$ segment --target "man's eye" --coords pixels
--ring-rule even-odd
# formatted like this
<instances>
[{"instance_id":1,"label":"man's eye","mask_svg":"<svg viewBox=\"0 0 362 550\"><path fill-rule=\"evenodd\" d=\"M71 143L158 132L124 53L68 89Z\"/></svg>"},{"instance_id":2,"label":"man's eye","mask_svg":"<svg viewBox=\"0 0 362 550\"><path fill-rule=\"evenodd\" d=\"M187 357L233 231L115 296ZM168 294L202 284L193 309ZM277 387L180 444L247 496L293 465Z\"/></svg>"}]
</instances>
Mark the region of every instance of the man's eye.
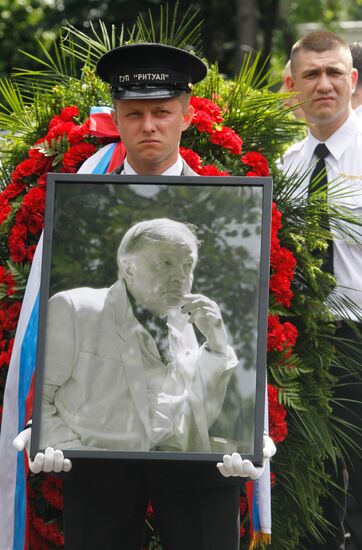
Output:
<instances>
[{"instance_id":1,"label":"man's eye","mask_svg":"<svg viewBox=\"0 0 362 550\"><path fill-rule=\"evenodd\" d=\"M159 262L156 266L157 268L161 268L170 267L172 264L173 263L169 260L163 260Z\"/></svg>"}]
</instances>

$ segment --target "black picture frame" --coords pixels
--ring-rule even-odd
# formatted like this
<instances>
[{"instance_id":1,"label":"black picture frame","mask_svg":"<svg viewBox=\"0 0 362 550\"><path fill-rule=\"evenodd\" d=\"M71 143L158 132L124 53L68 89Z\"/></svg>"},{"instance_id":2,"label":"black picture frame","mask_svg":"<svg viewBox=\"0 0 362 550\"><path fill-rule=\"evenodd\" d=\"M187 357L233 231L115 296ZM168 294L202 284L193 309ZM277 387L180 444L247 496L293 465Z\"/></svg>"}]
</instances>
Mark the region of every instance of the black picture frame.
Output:
<instances>
[{"instance_id":1,"label":"black picture frame","mask_svg":"<svg viewBox=\"0 0 362 550\"><path fill-rule=\"evenodd\" d=\"M87 300L91 289L108 288L117 280L116 261L117 248L126 230L139 221L167 218L196 226L200 245L192 292L208 296L218 304L226 327L229 343L238 360L227 382L208 391L208 381L202 389L203 400L199 401L199 412L195 408L191 387L186 385L185 415L173 407L174 395L168 396L166 415L172 426L184 426L184 444L177 435L166 432L155 443L154 434L163 432L156 421L150 422L151 440L141 437L135 426L121 429L116 449L104 445L104 438L93 434L88 440L98 444L50 441L51 445L62 449L67 458L110 458L140 460L217 461L226 453L236 451L256 464L261 464L266 392L266 362L270 240L271 232L272 181L270 177L203 177L48 174L41 278L36 373L35 377L31 457L45 448L58 429L57 421L65 425L64 415L70 414L63 401L54 402L65 382L55 383L59 374L74 382L79 364L78 348L76 365L70 366L63 350L77 347L81 336L74 337L66 315L56 328L66 341L55 353L50 343L56 330L48 327L49 298L60 293L67 295L70 288L75 293L86 287ZM103 403L111 402L122 410L125 398L119 406L110 382L113 377L101 375L103 366L86 382L77 382L84 393L69 401L72 417L79 418L79 429L76 433L80 440L93 421L97 434L110 430L113 409L106 414L100 400L92 409L92 389L107 386ZM200 417L210 408L212 412L206 414L207 436L202 430ZM103 327L96 332L89 329L88 335L100 341ZM200 350L203 345L203 335L195 328ZM128 388L118 386L127 393L133 393L128 379ZM116 364L111 357L112 373L118 372ZM129 441L134 431L139 444ZM146 413L149 418L151 405L147 402ZM157 389L157 404L161 394ZM89 377L88 366L83 367ZM204 437L206 444L199 444Z\"/></svg>"}]
</instances>

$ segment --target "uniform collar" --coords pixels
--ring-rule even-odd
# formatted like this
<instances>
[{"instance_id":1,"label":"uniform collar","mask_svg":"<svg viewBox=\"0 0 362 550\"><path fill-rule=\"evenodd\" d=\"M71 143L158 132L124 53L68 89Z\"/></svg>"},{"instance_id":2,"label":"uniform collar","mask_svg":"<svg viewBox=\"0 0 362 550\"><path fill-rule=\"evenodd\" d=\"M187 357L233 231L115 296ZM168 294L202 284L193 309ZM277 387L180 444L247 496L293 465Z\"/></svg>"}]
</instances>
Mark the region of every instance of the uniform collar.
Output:
<instances>
[{"instance_id":1,"label":"uniform collar","mask_svg":"<svg viewBox=\"0 0 362 550\"><path fill-rule=\"evenodd\" d=\"M338 161L346 150L354 141L357 133L361 132L362 126L360 119L354 111L352 112L346 121L324 142L335 160ZM321 142L311 134L310 130L308 130L308 135L306 144L305 161L309 164L312 160L314 151L317 144Z\"/></svg>"},{"instance_id":2,"label":"uniform collar","mask_svg":"<svg viewBox=\"0 0 362 550\"><path fill-rule=\"evenodd\" d=\"M183 168L183 162L182 158L179 154L178 157L177 161L164 172L160 175L165 176L179 176L182 174ZM138 175L135 171L131 166L128 161L127 156L124 161L123 170L122 174L127 175Z\"/></svg>"}]
</instances>

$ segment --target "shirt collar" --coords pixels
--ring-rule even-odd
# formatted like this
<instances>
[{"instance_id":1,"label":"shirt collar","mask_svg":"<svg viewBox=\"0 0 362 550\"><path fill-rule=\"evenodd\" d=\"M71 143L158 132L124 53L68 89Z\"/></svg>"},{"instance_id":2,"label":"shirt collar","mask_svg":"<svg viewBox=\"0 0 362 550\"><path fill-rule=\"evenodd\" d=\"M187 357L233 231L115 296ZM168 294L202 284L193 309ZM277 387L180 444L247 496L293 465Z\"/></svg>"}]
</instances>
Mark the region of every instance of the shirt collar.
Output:
<instances>
[{"instance_id":1,"label":"shirt collar","mask_svg":"<svg viewBox=\"0 0 362 550\"><path fill-rule=\"evenodd\" d=\"M176 162L160 175L165 176L173 176L171 175L177 176L181 175L183 168L183 162L182 158L179 154ZM129 163L127 157L126 157L124 161L124 165L123 172L121 172L125 175L137 175L136 171L135 171Z\"/></svg>"},{"instance_id":2,"label":"shirt collar","mask_svg":"<svg viewBox=\"0 0 362 550\"><path fill-rule=\"evenodd\" d=\"M346 121L324 142L328 148L332 156L338 161L346 150L354 142L356 133L361 132L362 128L361 122L356 113L353 110L352 112ZM306 147L306 156L305 161L309 164L312 160L313 155L316 145L321 142L311 134L310 130L308 130L308 137Z\"/></svg>"}]
</instances>

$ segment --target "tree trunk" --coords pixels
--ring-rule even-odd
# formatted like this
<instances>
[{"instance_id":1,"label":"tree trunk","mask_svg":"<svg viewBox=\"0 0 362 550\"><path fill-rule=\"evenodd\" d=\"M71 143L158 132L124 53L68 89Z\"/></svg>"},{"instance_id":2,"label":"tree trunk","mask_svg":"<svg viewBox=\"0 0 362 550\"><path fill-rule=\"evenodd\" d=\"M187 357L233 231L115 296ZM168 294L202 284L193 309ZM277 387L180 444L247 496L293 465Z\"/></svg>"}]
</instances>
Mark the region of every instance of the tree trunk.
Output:
<instances>
[{"instance_id":1,"label":"tree trunk","mask_svg":"<svg viewBox=\"0 0 362 550\"><path fill-rule=\"evenodd\" d=\"M236 0L236 40L235 63L236 71L239 72L243 61L243 58L251 52L255 52L258 47L257 39L258 31L258 16L257 3L253 0Z\"/></svg>"}]
</instances>

